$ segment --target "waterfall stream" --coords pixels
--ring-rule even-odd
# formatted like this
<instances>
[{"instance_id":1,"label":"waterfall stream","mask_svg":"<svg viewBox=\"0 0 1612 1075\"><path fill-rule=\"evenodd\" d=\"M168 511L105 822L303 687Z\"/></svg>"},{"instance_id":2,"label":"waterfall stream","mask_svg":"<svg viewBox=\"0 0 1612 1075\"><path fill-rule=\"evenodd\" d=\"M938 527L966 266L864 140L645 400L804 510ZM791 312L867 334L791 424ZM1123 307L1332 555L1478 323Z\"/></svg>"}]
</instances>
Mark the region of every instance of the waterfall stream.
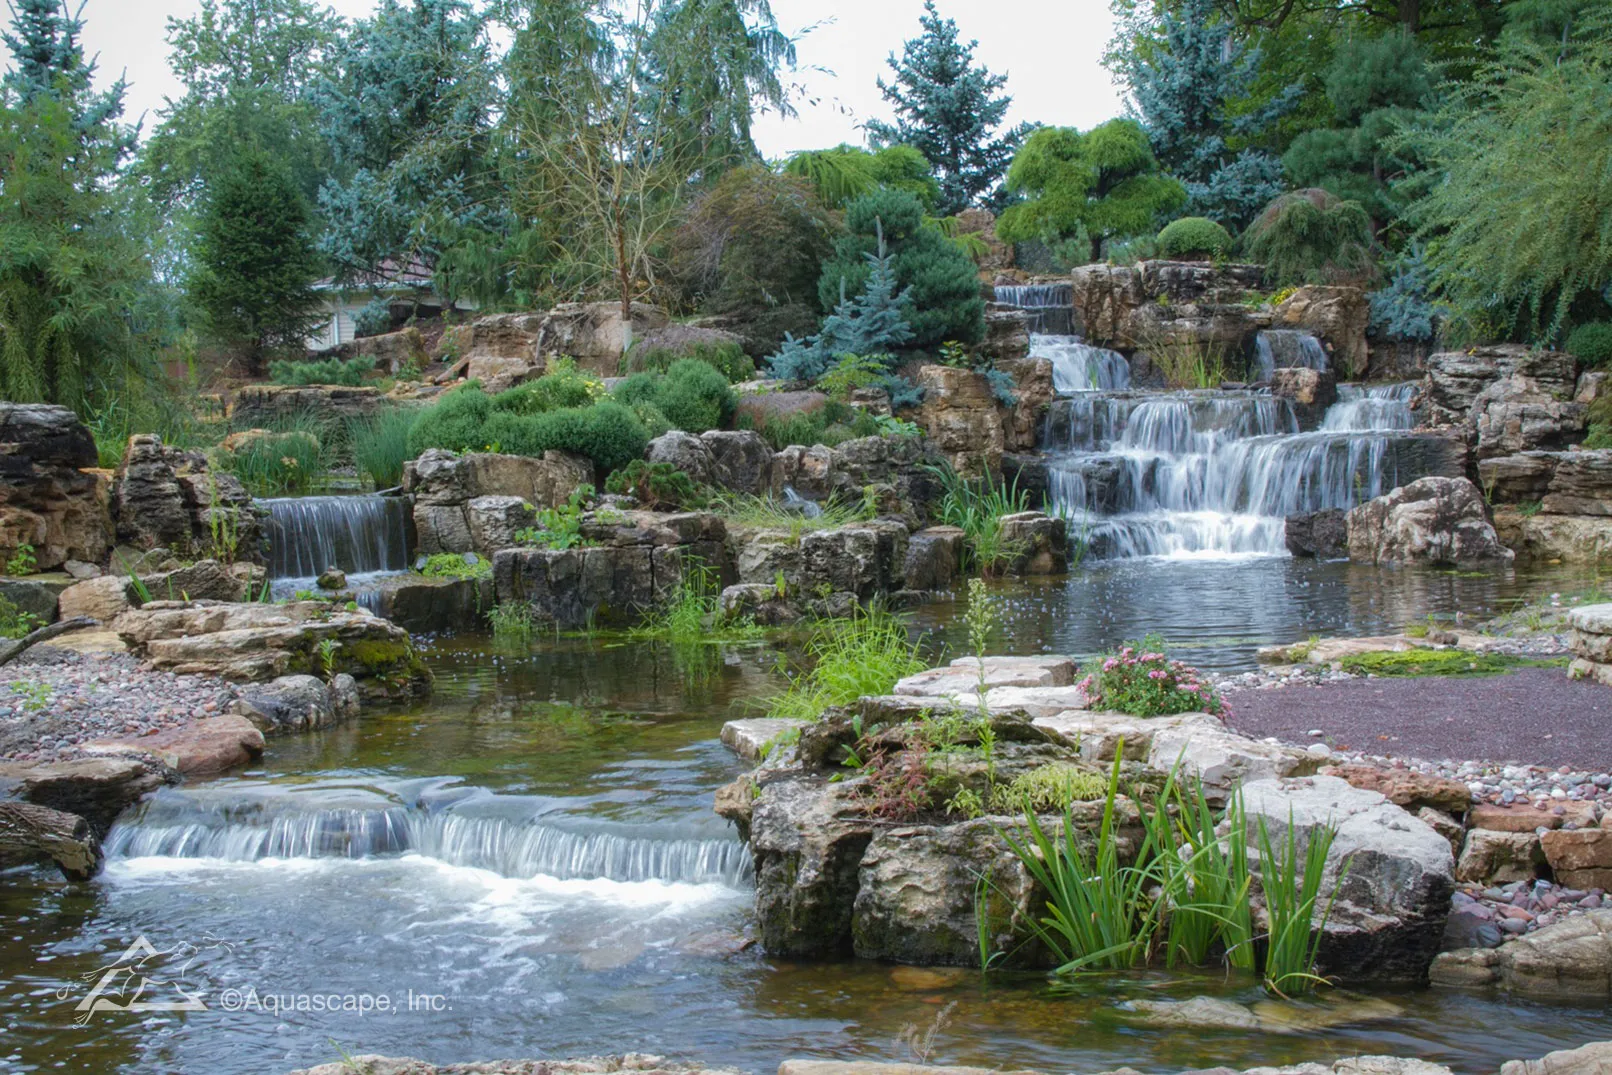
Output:
<instances>
[{"instance_id":1,"label":"waterfall stream","mask_svg":"<svg viewBox=\"0 0 1612 1075\"><path fill-rule=\"evenodd\" d=\"M1270 381L1276 368L1307 368L1322 371L1329 369L1328 356L1319 339L1311 333L1287 329L1273 329L1259 332L1255 337L1255 362L1260 380Z\"/></svg>"},{"instance_id":2,"label":"waterfall stream","mask_svg":"<svg viewBox=\"0 0 1612 1075\"><path fill-rule=\"evenodd\" d=\"M998 285L993 289L995 301L999 304L1019 308L1025 311L1028 330L1033 335L1073 336L1075 332L1073 317L1073 289L1070 283L1040 283L1020 285Z\"/></svg>"}]
</instances>

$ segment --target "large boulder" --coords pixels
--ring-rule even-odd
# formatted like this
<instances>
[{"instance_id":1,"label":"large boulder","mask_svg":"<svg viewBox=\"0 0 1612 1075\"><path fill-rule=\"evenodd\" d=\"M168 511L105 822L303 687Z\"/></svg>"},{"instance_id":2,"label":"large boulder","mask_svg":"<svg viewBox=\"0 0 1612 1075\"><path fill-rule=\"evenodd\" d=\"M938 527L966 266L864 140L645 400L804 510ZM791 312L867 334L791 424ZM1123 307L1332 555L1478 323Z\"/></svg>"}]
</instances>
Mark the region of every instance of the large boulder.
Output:
<instances>
[{"instance_id":1,"label":"large boulder","mask_svg":"<svg viewBox=\"0 0 1612 1075\"><path fill-rule=\"evenodd\" d=\"M536 345L544 314L516 312L483 316L458 329L455 336L460 356L442 377L444 381L463 377L480 381L486 391L499 392L538 376L544 372L545 362Z\"/></svg>"},{"instance_id":2,"label":"large boulder","mask_svg":"<svg viewBox=\"0 0 1612 1075\"><path fill-rule=\"evenodd\" d=\"M1332 368L1347 377L1361 377L1367 372L1369 360L1366 334L1370 319L1370 305L1365 291L1359 288L1346 286L1305 285L1295 289L1272 309L1272 328L1295 329L1313 334L1330 347Z\"/></svg>"},{"instance_id":3,"label":"large boulder","mask_svg":"<svg viewBox=\"0 0 1612 1075\"><path fill-rule=\"evenodd\" d=\"M747 495L763 495L771 488L774 452L764 439L754 431L726 431L714 430L701 434L700 439L709 451L711 462L710 482L719 488Z\"/></svg>"},{"instance_id":4,"label":"large boulder","mask_svg":"<svg viewBox=\"0 0 1612 1075\"><path fill-rule=\"evenodd\" d=\"M1500 1075L1603 1075L1612 1070L1612 1042L1594 1042L1575 1048L1554 1051L1537 1060L1520 1060L1508 1061L1501 1066Z\"/></svg>"},{"instance_id":5,"label":"large boulder","mask_svg":"<svg viewBox=\"0 0 1612 1075\"><path fill-rule=\"evenodd\" d=\"M1435 985L1500 986L1515 994L1582 1001L1592 997L1612 997L1612 910L1595 910L1558 921L1495 948L1472 948L1443 952L1433 963L1430 976Z\"/></svg>"},{"instance_id":6,"label":"large boulder","mask_svg":"<svg viewBox=\"0 0 1612 1075\"><path fill-rule=\"evenodd\" d=\"M244 717L265 735L322 729L356 716L359 710L359 693L356 681L348 674L337 675L328 683L313 675L301 674L280 677L266 683L245 686L231 708L233 712Z\"/></svg>"},{"instance_id":7,"label":"large boulder","mask_svg":"<svg viewBox=\"0 0 1612 1075\"><path fill-rule=\"evenodd\" d=\"M1530 377L1514 374L1502 378L1484 388L1474 400L1468 418L1468 427L1475 444L1475 455L1480 460L1532 450L1564 448L1582 439L1587 421L1587 406L1559 393L1559 386L1553 389Z\"/></svg>"},{"instance_id":8,"label":"large boulder","mask_svg":"<svg viewBox=\"0 0 1612 1075\"><path fill-rule=\"evenodd\" d=\"M756 877L756 916L760 941L766 953L778 957L830 957L851 955L853 909L860 885L860 866L875 829L853 785L808 779L785 779L763 783L749 808L748 825Z\"/></svg>"},{"instance_id":9,"label":"large boulder","mask_svg":"<svg viewBox=\"0 0 1612 1075\"><path fill-rule=\"evenodd\" d=\"M1476 486L1464 478L1425 477L1354 508L1347 516L1349 558L1358 562L1381 564L1487 564L1511 562L1515 554L1500 544L1482 496Z\"/></svg>"},{"instance_id":10,"label":"large boulder","mask_svg":"<svg viewBox=\"0 0 1612 1075\"><path fill-rule=\"evenodd\" d=\"M490 576L462 578L446 577L430 577L411 572L380 579L375 588L375 610L384 618L411 632L426 633L461 630L483 621L495 603L493 581ZM496 547L510 547L511 542Z\"/></svg>"},{"instance_id":11,"label":"large boulder","mask_svg":"<svg viewBox=\"0 0 1612 1075\"><path fill-rule=\"evenodd\" d=\"M1480 482L1495 500L1504 503L1539 502L1543 511L1550 514L1612 516L1612 449L1552 451L1535 450L1484 459L1478 463Z\"/></svg>"},{"instance_id":12,"label":"large boulder","mask_svg":"<svg viewBox=\"0 0 1612 1075\"><path fill-rule=\"evenodd\" d=\"M1320 559L1345 559L1348 554L1347 512L1341 509L1323 509L1319 511L1288 516L1285 521L1285 544L1290 553L1297 557L1310 557Z\"/></svg>"},{"instance_id":13,"label":"large boulder","mask_svg":"<svg viewBox=\"0 0 1612 1075\"><path fill-rule=\"evenodd\" d=\"M1434 353L1428 359L1422 395L1428 404L1428 423L1465 426L1479 396L1491 386L1504 379L1519 375L1545 394L1556 400L1566 401L1574 399L1577 387L1576 363L1572 356L1556 351L1538 351L1519 345L1504 344L1459 351Z\"/></svg>"},{"instance_id":14,"label":"large boulder","mask_svg":"<svg viewBox=\"0 0 1612 1075\"><path fill-rule=\"evenodd\" d=\"M51 570L70 560L102 562L112 547L113 529L104 474L93 472L98 460L96 445L87 427L71 410L61 406L0 402L0 562L9 559L25 544L32 547L36 570Z\"/></svg>"},{"instance_id":15,"label":"large boulder","mask_svg":"<svg viewBox=\"0 0 1612 1075\"><path fill-rule=\"evenodd\" d=\"M231 558L257 559L261 556L262 512L237 478L225 472L213 470L202 452L165 446L156 435L131 436L112 484L111 503L119 543L146 550L165 548L177 553L197 552Z\"/></svg>"},{"instance_id":16,"label":"large boulder","mask_svg":"<svg viewBox=\"0 0 1612 1075\"><path fill-rule=\"evenodd\" d=\"M535 344L536 353L541 356L567 356L575 359L582 367L604 376L617 376L623 355L636 340L655 330L665 329L670 323L669 315L658 307L637 303L632 304L630 322L623 316L620 302L609 301L586 303L563 303L552 308L543 319Z\"/></svg>"},{"instance_id":17,"label":"large boulder","mask_svg":"<svg viewBox=\"0 0 1612 1075\"><path fill-rule=\"evenodd\" d=\"M105 756L48 762L0 762L0 795L83 817L98 838L104 838L119 814L146 794L176 779L178 775L144 758Z\"/></svg>"},{"instance_id":18,"label":"large boulder","mask_svg":"<svg viewBox=\"0 0 1612 1075\"><path fill-rule=\"evenodd\" d=\"M1189 262L1150 261L1131 266L1096 264L1076 268L1070 276L1078 329L1088 341L1122 350L1168 343L1209 347L1240 354L1264 322L1243 300L1251 290L1261 287L1262 266Z\"/></svg>"},{"instance_id":19,"label":"large boulder","mask_svg":"<svg viewBox=\"0 0 1612 1075\"><path fill-rule=\"evenodd\" d=\"M667 464L685 473L697 483L707 484L711 482L715 466L712 450L703 438L678 430L672 430L650 441L644 458L651 464Z\"/></svg>"},{"instance_id":20,"label":"large boulder","mask_svg":"<svg viewBox=\"0 0 1612 1075\"><path fill-rule=\"evenodd\" d=\"M459 454L432 448L404 467L404 489L414 497L413 517L420 551L426 554L475 552L487 556L512 544L514 531L532 524L536 509L564 505L578 488L595 480L591 461L560 451L547 451L540 457L485 453Z\"/></svg>"},{"instance_id":21,"label":"large boulder","mask_svg":"<svg viewBox=\"0 0 1612 1075\"><path fill-rule=\"evenodd\" d=\"M984 375L971 370L930 363L920 369L917 380L925 395L918 419L932 447L962 476L972 478L999 475L1005 444L1005 434L1001 415L991 387Z\"/></svg>"},{"instance_id":22,"label":"large boulder","mask_svg":"<svg viewBox=\"0 0 1612 1075\"><path fill-rule=\"evenodd\" d=\"M229 604L207 601L155 601L120 615L112 625L129 650L159 670L213 676L237 682L266 681L291 674L344 673L353 676L366 700L397 700L429 692L432 677L405 630L365 611L333 611L326 601L302 601L283 604Z\"/></svg>"},{"instance_id":23,"label":"large boulder","mask_svg":"<svg viewBox=\"0 0 1612 1075\"><path fill-rule=\"evenodd\" d=\"M1064 517L1047 515L1043 512L1034 511L1013 514L1001 517L1001 537L1011 555L1004 566L1006 574L1016 576L1037 576L1060 575L1067 572L1069 561L1067 521Z\"/></svg>"},{"instance_id":24,"label":"large boulder","mask_svg":"<svg viewBox=\"0 0 1612 1075\"><path fill-rule=\"evenodd\" d=\"M1009 452L1029 452L1038 449L1047 411L1055 395L1051 361L1044 358L997 359L996 368L1013 378L1015 403L1005 414L1003 424L1005 450Z\"/></svg>"},{"instance_id":25,"label":"large boulder","mask_svg":"<svg viewBox=\"0 0 1612 1075\"><path fill-rule=\"evenodd\" d=\"M1350 981L1423 981L1440 946L1454 888L1454 857L1447 839L1378 792L1357 788L1337 777L1317 777L1252 781L1241 788L1252 857L1257 858L1258 828L1262 822L1274 848L1282 848L1291 829L1301 853L1324 826L1337 833L1328 854L1322 892L1332 903L1318 957L1323 972Z\"/></svg>"},{"instance_id":26,"label":"large boulder","mask_svg":"<svg viewBox=\"0 0 1612 1075\"><path fill-rule=\"evenodd\" d=\"M1496 508L1494 515L1494 525L1501 542L1516 553L1519 560L1533 562L1557 561L1566 564L1592 566L1612 560L1612 519L1597 515L1565 515L1545 513L1524 513L1514 508Z\"/></svg>"},{"instance_id":27,"label":"large boulder","mask_svg":"<svg viewBox=\"0 0 1612 1075\"><path fill-rule=\"evenodd\" d=\"M1336 375L1332 370L1317 370L1304 367L1282 367L1274 370L1271 391L1274 396L1288 400L1303 429L1312 430L1319 426L1327 410L1338 398Z\"/></svg>"}]
</instances>

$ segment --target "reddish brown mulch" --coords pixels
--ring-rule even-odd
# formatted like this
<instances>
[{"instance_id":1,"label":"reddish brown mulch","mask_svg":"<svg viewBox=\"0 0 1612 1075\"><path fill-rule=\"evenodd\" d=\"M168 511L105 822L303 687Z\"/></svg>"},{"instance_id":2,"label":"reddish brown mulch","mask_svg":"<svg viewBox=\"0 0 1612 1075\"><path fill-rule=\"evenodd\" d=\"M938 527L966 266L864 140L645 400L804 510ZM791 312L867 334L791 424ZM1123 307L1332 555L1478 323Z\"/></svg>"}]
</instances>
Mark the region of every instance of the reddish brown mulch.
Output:
<instances>
[{"instance_id":1,"label":"reddish brown mulch","mask_svg":"<svg viewBox=\"0 0 1612 1075\"><path fill-rule=\"evenodd\" d=\"M1500 676L1359 679L1314 687L1301 686L1227 692L1231 726L1247 734L1276 737L1299 745L1325 741L1335 749L1435 760L1477 760L1561 766L1594 773L1612 771L1612 689L1590 682L1570 682L1564 669L1523 669ZM1316 728L1324 733L1321 738L1307 734Z\"/></svg>"}]
</instances>

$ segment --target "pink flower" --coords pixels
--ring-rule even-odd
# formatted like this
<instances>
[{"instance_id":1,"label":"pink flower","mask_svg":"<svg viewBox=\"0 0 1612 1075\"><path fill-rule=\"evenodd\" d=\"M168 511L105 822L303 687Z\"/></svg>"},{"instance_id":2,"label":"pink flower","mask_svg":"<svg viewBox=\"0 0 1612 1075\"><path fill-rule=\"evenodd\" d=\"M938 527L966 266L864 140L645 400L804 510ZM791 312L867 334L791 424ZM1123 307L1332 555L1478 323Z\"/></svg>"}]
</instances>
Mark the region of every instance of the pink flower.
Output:
<instances>
[{"instance_id":1,"label":"pink flower","mask_svg":"<svg viewBox=\"0 0 1612 1075\"><path fill-rule=\"evenodd\" d=\"M1104 671L1113 671L1117 666L1117 662L1112 658L1105 660L1102 667Z\"/></svg>"},{"instance_id":2,"label":"pink flower","mask_svg":"<svg viewBox=\"0 0 1612 1075\"><path fill-rule=\"evenodd\" d=\"M1168 674L1160 670L1153 670L1148 673L1149 678L1156 681L1166 679Z\"/></svg>"}]
</instances>

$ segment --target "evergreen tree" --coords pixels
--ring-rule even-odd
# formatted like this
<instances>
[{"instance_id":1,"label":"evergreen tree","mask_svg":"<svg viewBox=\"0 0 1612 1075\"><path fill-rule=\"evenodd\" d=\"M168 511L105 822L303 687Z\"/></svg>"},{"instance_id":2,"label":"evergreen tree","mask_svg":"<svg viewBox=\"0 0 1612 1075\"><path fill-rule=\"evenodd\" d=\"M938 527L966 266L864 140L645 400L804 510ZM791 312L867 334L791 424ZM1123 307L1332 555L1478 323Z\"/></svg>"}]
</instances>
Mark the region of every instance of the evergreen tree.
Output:
<instances>
[{"instance_id":1,"label":"evergreen tree","mask_svg":"<svg viewBox=\"0 0 1612 1075\"><path fill-rule=\"evenodd\" d=\"M945 341L977 342L984 337L984 304L974 263L965 252L927 219L920 199L905 191L883 188L850 203L845 212L846 233L836 241L834 255L824 263L818 285L820 303L825 310L837 306L844 295L860 293L873 271L867 255L878 253L881 242L887 243L896 278L910 302L911 346L920 349L936 348Z\"/></svg>"},{"instance_id":2,"label":"evergreen tree","mask_svg":"<svg viewBox=\"0 0 1612 1075\"><path fill-rule=\"evenodd\" d=\"M790 157L784 166L784 172L809 182L826 205L839 210L853 200L883 187L904 190L917 196L927 210L932 210L940 195L940 189L927 160L914 147L902 145L886 146L873 151L843 144L832 149L801 151Z\"/></svg>"},{"instance_id":3,"label":"evergreen tree","mask_svg":"<svg viewBox=\"0 0 1612 1075\"><path fill-rule=\"evenodd\" d=\"M865 255L869 273L861 291L853 300L843 294L833 312L825 319L820 333L801 342L787 336L780 351L767 361L774 376L787 380L814 381L844 355L872 356L883 355L892 356L913 339L914 331L909 321L911 288L900 288L894 260L878 227L878 249Z\"/></svg>"},{"instance_id":4,"label":"evergreen tree","mask_svg":"<svg viewBox=\"0 0 1612 1075\"><path fill-rule=\"evenodd\" d=\"M190 282L190 295L213 339L240 348L249 373L261 373L268 353L284 348L296 348L321 319L319 295L310 287L322 268L311 237L308 209L287 168L258 151L247 149L238 154L213 184L200 225L195 271Z\"/></svg>"},{"instance_id":5,"label":"evergreen tree","mask_svg":"<svg viewBox=\"0 0 1612 1075\"><path fill-rule=\"evenodd\" d=\"M1296 82L1254 104L1251 95L1260 74L1261 52L1232 41L1230 27L1216 13L1214 0L1185 0L1150 14L1123 35L1129 44L1113 59L1164 169L1185 183L1190 214L1209 217L1234 230L1241 229L1282 187L1281 160L1260 144L1281 117L1297 104L1303 88Z\"/></svg>"},{"instance_id":6,"label":"evergreen tree","mask_svg":"<svg viewBox=\"0 0 1612 1075\"><path fill-rule=\"evenodd\" d=\"M1006 167L1029 128L1020 126L998 135L1012 98L1002 94L1007 79L975 64L973 53L978 41L960 42L955 21L940 18L933 0L925 0L925 13L920 20L922 35L906 42L900 62L893 55L887 60L895 75L893 84L880 79L878 85L886 100L896 108L896 123L872 122L866 128L874 145L908 145L918 150L936 171L941 191L933 211L947 217L981 201L997 189Z\"/></svg>"},{"instance_id":7,"label":"evergreen tree","mask_svg":"<svg viewBox=\"0 0 1612 1075\"><path fill-rule=\"evenodd\" d=\"M133 147L138 132L119 123L123 113L126 82L121 77L106 90L98 93L91 86L97 65L85 58L81 42L82 18L68 13L65 0L14 0L12 28L0 35L13 59L1 85L24 107L47 95L63 104L86 159L81 162L86 179L94 178L92 169L97 166L116 168ZM109 160L103 150L113 150Z\"/></svg>"},{"instance_id":8,"label":"evergreen tree","mask_svg":"<svg viewBox=\"0 0 1612 1075\"><path fill-rule=\"evenodd\" d=\"M1337 126L1309 131L1297 138L1282 159L1289 176L1300 187L1321 187L1345 199L1357 202L1371 215L1374 230L1381 233L1399 213L1399 201L1390 185L1414 164L1392 149L1395 133L1413 113L1427 104L1432 93L1432 78L1414 38L1393 32L1381 38L1351 40L1341 45L1324 81Z\"/></svg>"},{"instance_id":9,"label":"evergreen tree","mask_svg":"<svg viewBox=\"0 0 1612 1075\"><path fill-rule=\"evenodd\" d=\"M1162 217L1182 207L1187 193L1177 180L1161 175L1145 131L1133 120L1116 118L1083 134L1071 128L1043 128L1031 134L1012 162L1007 179L1008 190L1026 199L1005 209L997 224L998 237L1010 242L1037 240L1052 242L1084 232L1089 240L1091 261L1100 261L1104 240L1152 232Z\"/></svg>"}]
</instances>

